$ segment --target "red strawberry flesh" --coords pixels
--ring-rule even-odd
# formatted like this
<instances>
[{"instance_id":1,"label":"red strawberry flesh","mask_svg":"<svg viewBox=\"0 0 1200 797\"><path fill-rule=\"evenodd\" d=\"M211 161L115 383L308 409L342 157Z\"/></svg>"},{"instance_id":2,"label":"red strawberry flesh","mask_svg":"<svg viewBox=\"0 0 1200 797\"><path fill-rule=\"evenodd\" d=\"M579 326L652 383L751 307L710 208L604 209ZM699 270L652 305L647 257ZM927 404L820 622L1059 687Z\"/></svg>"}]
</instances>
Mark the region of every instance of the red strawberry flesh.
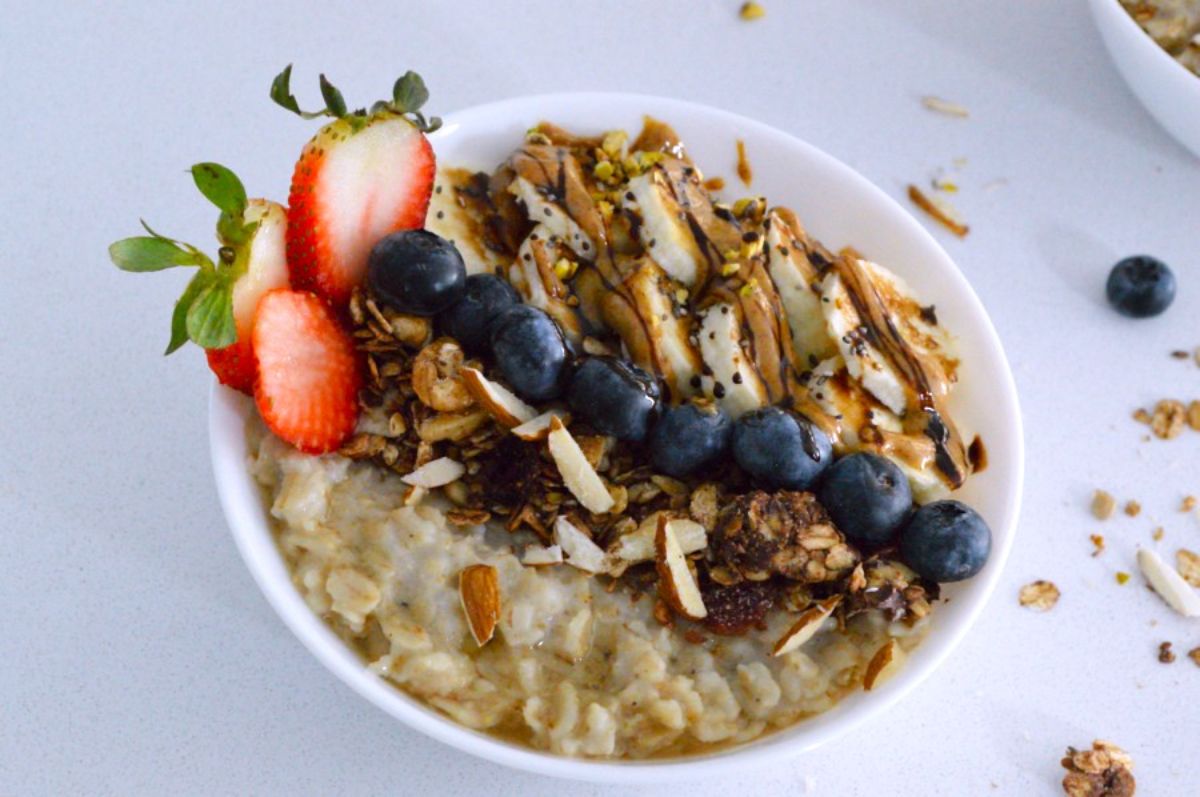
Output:
<instances>
[{"instance_id":1,"label":"red strawberry flesh","mask_svg":"<svg viewBox=\"0 0 1200 797\"><path fill-rule=\"evenodd\" d=\"M336 450L354 430L358 414L357 394L361 383L359 363L352 339L339 323L333 311L321 298L309 292L281 289L267 293L259 302L253 328L253 342L259 376L254 393L256 404L266 425L279 437L305 453L318 454Z\"/></svg>"}]
</instances>

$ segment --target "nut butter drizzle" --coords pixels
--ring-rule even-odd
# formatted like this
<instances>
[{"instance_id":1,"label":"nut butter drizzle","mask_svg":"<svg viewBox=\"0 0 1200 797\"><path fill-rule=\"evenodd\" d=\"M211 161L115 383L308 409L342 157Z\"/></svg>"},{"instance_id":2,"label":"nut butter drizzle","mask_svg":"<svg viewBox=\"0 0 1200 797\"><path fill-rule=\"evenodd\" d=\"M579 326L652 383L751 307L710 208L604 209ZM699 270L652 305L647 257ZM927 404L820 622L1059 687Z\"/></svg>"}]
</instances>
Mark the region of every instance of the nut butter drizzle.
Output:
<instances>
[{"instance_id":1,"label":"nut butter drizzle","mask_svg":"<svg viewBox=\"0 0 1200 797\"><path fill-rule=\"evenodd\" d=\"M903 420L906 429L923 433L934 445L934 465L952 489L962 486L969 472L966 449L956 428L945 412L937 390L932 383L928 367L902 337L870 279L856 257L843 255L834 264L869 338L903 377L915 400L919 413L907 413Z\"/></svg>"}]
</instances>

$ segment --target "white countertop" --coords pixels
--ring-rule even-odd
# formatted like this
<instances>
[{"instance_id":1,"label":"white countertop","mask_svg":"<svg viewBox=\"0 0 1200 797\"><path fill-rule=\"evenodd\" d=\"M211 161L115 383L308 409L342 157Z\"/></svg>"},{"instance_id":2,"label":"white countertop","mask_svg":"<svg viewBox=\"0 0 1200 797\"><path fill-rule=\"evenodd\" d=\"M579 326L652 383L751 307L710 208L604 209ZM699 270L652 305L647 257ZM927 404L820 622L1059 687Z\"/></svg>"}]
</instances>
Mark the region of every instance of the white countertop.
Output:
<instances>
[{"instance_id":1,"label":"white countertop","mask_svg":"<svg viewBox=\"0 0 1200 797\"><path fill-rule=\"evenodd\" d=\"M519 94L578 89L632 90L700 101L755 117L806 139L853 166L894 196L963 156L956 203L973 227L965 242L936 231L987 305L1013 363L1025 414L1028 458L1023 524L1003 584L980 622L942 670L891 713L831 746L773 770L687 786L693 795L1056 795L1062 749L1107 737L1133 753L1141 795L1200 793L1200 670L1183 653L1200 644L1200 621L1183 621L1134 579L1122 588L1113 573L1136 570L1134 551L1162 524L1164 555L1183 545L1200 551L1200 517L1176 511L1184 493L1200 493L1200 434L1144 443L1130 411L1167 395L1200 399L1200 369L1167 353L1200 345L1200 164L1156 127L1112 69L1082 1L763 0L768 16L751 24L737 20L738 0L583 4L561 2L358 3L338 13L328 3L150 4L115 1L101 4L7 3L0 32L3 285L0 296L0 794L609 794L617 791L540 779L474 760L412 732L358 698L319 665L279 622L243 567L220 514L209 469L206 432L207 369L195 348L161 358L181 275L124 276L107 262L105 245L135 231L138 216L187 240L207 240L212 222L183 169L200 159L229 163L255 192L284 198L295 156L312 129L268 103L267 86L281 66L295 60L301 96L312 100L311 74L325 70L349 98L374 97L407 67L424 73L436 112ZM1181 289L1174 308L1157 320L1128 322L1105 307L1102 282L1115 259L1144 250L1174 265ZM1086 511L1092 489L1101 486L1144 505L1142 516L1096 523ZM1017 588L1038 577L1054 580L1064 592L1059 607L1042 616L1016 606ZM924 93L965 103L970 120L949 119L921 108ZM1174 641L1179 660L1168 666L1155 660L1160 641ZM1087 534L1100 531L1109 551L1093 560Z\"/></svg>"}]
</instances>

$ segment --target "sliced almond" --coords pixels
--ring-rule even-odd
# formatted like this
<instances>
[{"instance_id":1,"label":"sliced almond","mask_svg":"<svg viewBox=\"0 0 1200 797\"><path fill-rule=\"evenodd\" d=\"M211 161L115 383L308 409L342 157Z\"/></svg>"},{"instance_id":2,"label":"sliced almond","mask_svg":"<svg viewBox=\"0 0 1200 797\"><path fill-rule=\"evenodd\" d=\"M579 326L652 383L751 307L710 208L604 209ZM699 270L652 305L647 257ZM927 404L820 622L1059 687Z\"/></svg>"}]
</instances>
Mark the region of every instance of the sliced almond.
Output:
<instances>
[{"instance_id":1,"label":"sliced almond","mask_svg":"<svg viewBox=\"0 0 1200 797\"><path fill-rule=\"evenodd\" d=\"M601 573L607 570L608 560L604 551L586 534L567 519L560 515L555 519L554 530L555 541L565 555L567 564L590 573Z\"/></svg>"},{"instance_id":2,"label":"sliced almond","mask_svg":"<svg viewBox=\"0 0 1200 797\"><path fill-rule=\"evenodd\" d=\"M1139 567L1152 588L1172 609L1186 617L1200 617L1200 595L1190 587L1180 574L1165 564L1157 554L1149 549L1143 548L1138 551L1137 558Z\"/></svg>"},{"instance_id":3,"label":"sliced almond","mask_svg":"<svg viewBox=\"0 0 1200 797\"><path fill-rule=\"evenodd\" d=\"M772 656L780 656L798 649L815 635L823 623L832 613L841 601L841 596L832 596L805 609L794 624L786 631L776 643L772 651Z\"/></svg>"},{"instance_id":4,"label":"sliced almond","mask_svg":"<svg viewBox=\"0 0 1200 797\"><path fill-rule=\"evenodd\" d=\"M457 442L467 438L492 417L484 410L476 409L460 413L439 413L420 422L417 429L418 435L422 441L431 443L448 440Z\"/></svg>"},{"instance_id":5,"label":"sliced almond","mask_svg":"<svg viewBox=\"0 0 1200 797\"><path fill-rule=\"evenodd\" d=\"M610 548L616 557L630 563L649 561L655 558L655 544L658 521L663 512L655 512L649 516L632 532L622 535ZM688 554L704 549L707 545L707 534L703 525L690 519L674 518L673 527L683 553Z\"/></svg>"},{"instance_id":6,"label":"sliced almond","mask_svg":"<svg viewBox=\"0 0 1200 797\"><path fill-rule=\"evenodd\" d=\"M655 541L656 567L659 575L660 595L678 613L692 620L704 619L708 613L694 576L681 546L676 528L677 523L686 522L664 516L659 517Z\"/></svg>"},{"instance_id":7,"label":"sliced almond","mask_svg":"<svg viewBox=\"0 0 1200 797\"><path fill-rule=\"evenodd\" d=\"M570 414L560 409L551 409L518 426L511 429L513 434L525 441L534 442L546 439L551 429L551 421L555 418L560 419L561 423L566 424L570 422Z\"/></svg>"},{"instance_id":8,"label":"sliced almond","mask_svg":"<svg viewBox=\"0 0 1200 797\"><path fill-rule=\"evenodd\" d=\"M869 691L889 678L897 671L900 661L904 654L898 643L895 639L889 639L875 654L867 665L863 683L864 690Z\"/></svg>"},{"instance_id":9,"label":"sliced almond","mask_svg":"<svg viewBox=\"0 0 1200 797\"><path fill-rule=\"evenodd\" d=\"M522 553L521 562L527 566L544 566L563 563L562 549L560 545L543 546L534 544L526 547Z\"/></svg>"},{"instance_id":10,"label":"sliced almond","mask_svg":"<svg viewBox=\"0 0 1200 797\"><path fill-rule=\"evenodd\" d=\"M596 514L606 513L613 507L614 500L604 483L592 465L588 461L583 451L559 418L553 417L550 421L550 431L547 437L550 452L567 488L586 509Z\"/></svg>"},{"instance_id":11,"label":"sliced almond","mask_svg":"<svg viewBox=\"0 0 1200 797\"><path fill-rule=\"evenodd\" d=\"M478 645L482 647L492 638L500 616L501 608L497 569L489 565L478 564L467 567L460 573L459 582L460 601L473 637Z\"/></svg>"},{"instance_id":12,"label":"sliced almond","mask_svg":"<svg viewBox=\"0 0 1200 797\"><path fill-rule=\"evenodd\" d=\"M419 488L430 489L442 487L458 480L466 472L463 464L447 457L441 457L419 467L401 478L405 483Z\"/></svg>"},{"instance_id":13,"label":"sliced almond","mask_svg":"<svg viewBox=\"0 0 1200 797\"><path fill-rule=\"evenodd\" d=\"M532 420L537 416L537 411L514 394L504 386L490 380L478 369L466 366L460 372L463 383L473 399L505 427L512 428Z\"/></svg>"}]
</instances>

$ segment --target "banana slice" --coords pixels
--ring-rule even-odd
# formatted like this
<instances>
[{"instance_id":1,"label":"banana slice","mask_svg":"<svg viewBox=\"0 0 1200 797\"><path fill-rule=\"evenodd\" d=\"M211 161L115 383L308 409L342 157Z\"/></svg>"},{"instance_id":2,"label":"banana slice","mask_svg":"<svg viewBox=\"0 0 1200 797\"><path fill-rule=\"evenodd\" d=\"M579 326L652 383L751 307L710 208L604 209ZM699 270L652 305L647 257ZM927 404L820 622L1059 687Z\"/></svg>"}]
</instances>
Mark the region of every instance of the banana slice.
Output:
<instances>
[{"instance_id":1,"label":"banana slice","mask_svg":"<svg viewBox=\"0 0 1200 797\"><path fill-rule=\"evenodd\" d=\"M907 389L901 376L874 343L869 328L862 318L839 272L831 271L821 283L822 307L829 334L833 339L850 375L878 400L898 416L904 413L908 403Z\"/></svg>"},{"instance_id":2,"label":"banana slice","mask_svg":"<svg viewBox=\"0 0 1200 797\"><path fill-rule=\"evenodd\" d=\"M820 287L823 276L808 254L811 244L792 211L775 208L768 213L767 238L768 273L778 293L788 321L794 349L800 362L809 367L834 355L837 350L834 339L830 336L823 311Z\"/></svg>"},{"instance_id":3,"label":"banana slice","mask_svg":"<svg viewBox=\"0 0 1200 797\"><path fill-rule=\"evenodd\" d=\"M620 291L610 291L601 299L605 324L620 336L634 363L646 370L662 377L669 391L668 400L679 401L695 394L699 387L699 376L702 366L700 355L689 339L690 321L688 314L679 312L671 292L671 283L662 269L650 258L643 258L625 280Z\"/></svg>"},{"instance_id":4,"label":"banana slice","mask_svg":"<svg viewBox=\"0 0 1200 797\"><path fill-rule=\"evenodd\" d=\"M711 395L734 420L747 412L768 404L768 392L766 386L741 347L742 326L737 307L721 301L701 311L698 338L701 356L710 373L702 377L702 385L706 394Z\"/></svg>"},{"instance_id":5,"label":"banana slice","mask_svg":"<svg viewBox=\"0 0 1200 797\"><path fill-rule=\"evenodd\" d=\"M702 281L707 270L707 261L685 220L685 214L673 195L665 170L655 168L628 181L624 207L637 213L641 219L638 236L643 246L668 275L689 288Z\"/></svg>"},{"instance_id":6,"label":"banana slice","mask_svg":"<svg viewBox=\"0 0 1200 797\"><path fill-rule=\"evenodd\" d=\"M467 169L449 168L438 171L425 222L426 229L454 243L463 258L467 274L494 273L504 262L500 255L489 248L478 231L487 213L483 208L477 209L459 192L480 179ZM479 189L481 195L486 191L487 181L486 174Z\"/></svg>"},{"instance_id":7,"label":"banana slice","mask_svg":"<svg viewBox=\"0 0 1200 797\"><path fill-rule=\"evenodd\" d=\"M958 364L957 345L952 335L938 324L936 310L932 305L922 306L911 288L897 275L884 267L869 261L859 261L868 273L879 295L889 311L905 341L919 354L931 359L937 363L945 378L938 383L944 394L948 393L954 380Z\"/></svg>"},{"instance_id":8,"label":"banana slice","mask_svg":"<svg viewBox=\"0 0 1200 797\"><path fill-rule=\"evenodd\" d=\"M560 239L548 224L538 224L520 246L517 257L508 270L508 279L521 295L524 302L545 311L558 322L564 333L574 342L582 339L582 328L578 314L568 302L570 291L558 274L557 265L560 261L569 260L563 256L569 253L565 247L559 245ZM573 269L578 266L572 261L568 261Z\"/></svg>"}]
</instances>

